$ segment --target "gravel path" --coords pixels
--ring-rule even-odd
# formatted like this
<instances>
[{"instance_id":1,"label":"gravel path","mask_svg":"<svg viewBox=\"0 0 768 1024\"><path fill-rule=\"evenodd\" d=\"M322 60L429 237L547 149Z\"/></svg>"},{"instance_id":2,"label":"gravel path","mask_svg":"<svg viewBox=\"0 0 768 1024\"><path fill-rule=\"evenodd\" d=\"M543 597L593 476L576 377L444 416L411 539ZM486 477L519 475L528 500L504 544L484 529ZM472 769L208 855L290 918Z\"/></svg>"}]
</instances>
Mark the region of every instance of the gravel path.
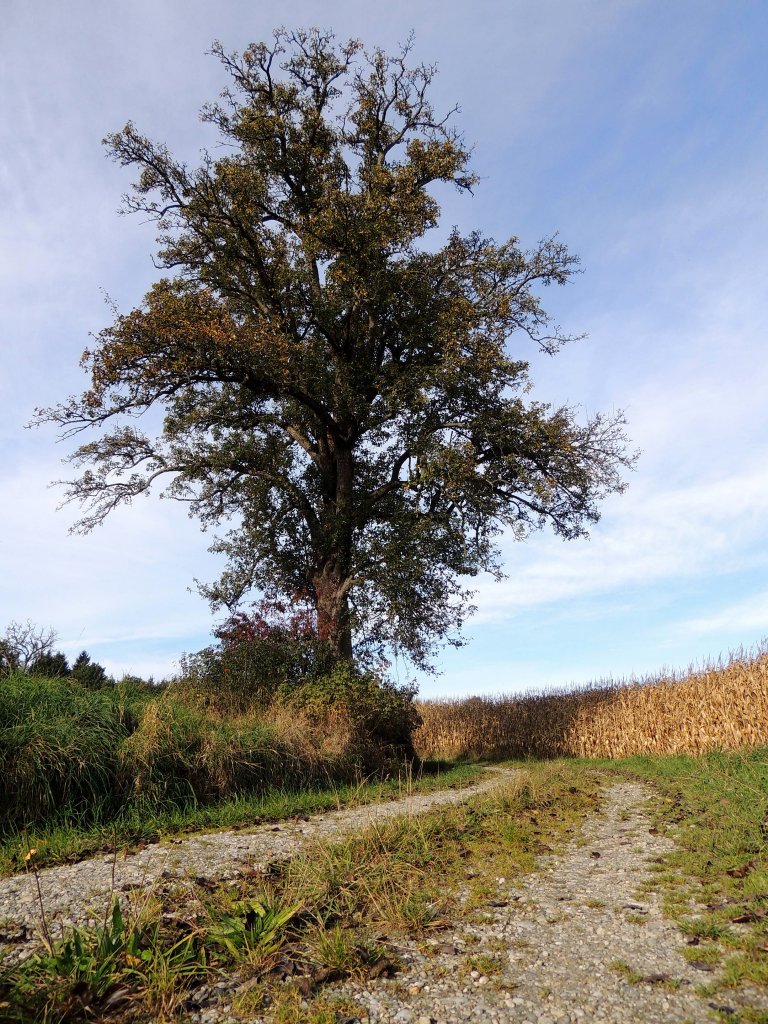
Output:
<instances>
[{"instance_id":1,"label":"gravel path","mask_svg":"<svg viewBox=\"0 0 768 1024\"><path fill-rule=\"evenodd\" d=\"M301 847L319 839L332 839L344 832L360 829L375 820L406 814L420 814L444 805L462 802L487 790L515 773L504 769L473 785L428 793L412 793L401 799L341 809L315 816L258 826L251 830L222 831L153 844L126 856L103 856L72 864L43 869L38 872L48 924L53 935L73 924L102 922L115 893L149 888L160 882L188 878L224 880L236 877L242 864L247 861L254 871L268 870L270 864L291 858ZM19 947L30 946L40 920L39 898L33 874L24 874L0 880L0 955L18 953Z\"/></svg>"},{"instance_id":2,"label":"gravel path","mask_svg":"<svg viewBox=\"0 0 768 1024\"><path fill-rule=\"evenodd\" d=\"M682 958L685 941L673 923L663 918L657 896L636 897L637 886L649 876L648 863L673 847L670 841L649 831L651 824L642 808L649 792L640 785L625 783L607 790L604 813L589 822L580 840L572 844L563 856L542 858L540 874L529 877L520 889L499 878L497 902L507 905L489 908L481 923L465 923L433 940L433 956L414 950L405 955L409 966L393 980L361 987L346 983L338 992L355 998L363 1010L361 1020L391 1024L463 1024L469 1022L514 1022L518 1024L712 1024L714 1001L695 994L696 987L714 978ZM468 959L482 954L495 957L497 970L489 974L469 970Z\"/></svg>"},{"instance_id":3,"label":"gravel path","mask_svg":"<svg viewBox=\"0 0 768 1024\"><path fill-rule=\"evenodd\" d=\"M542 857L539 872L515 886L512 879L497 878L497 894L481 915L474 913L417 949L415 943L402 950L403 968L394 978L326 987L326 994L358 1005L357 1018L344 1011L337 1019L352 1024L466 1024L470 1022L538 1024L711 1024L723 1002L697 994L697 988L715 977L681 955L686 942L673 923L662 918L659 897L652 893L638 899L636 890L650 875L649 863L673 848L671 841L655 833L643 808L650 792L636 783L620 783L605 792L603 813L592 818L563 855ZM151 847L114 863L110 857L40 872L48 912L59 924L99 917L114 885L123 892L164 878L199 876L221 879L234 876L243 860L266 869L276 860L287 858L306 843L363 826L373 820L405 813L417 814L479 794L514 774L506 769L474 786L329 813L311 819L260 827L250 832L223 832ZM29 877L0 880L1 952L29 948L32 943L19 941L36 920L36 891ZM203 1024L221 1024L234 1019L227 1008L240 983L234 977L216 985L192 1019ZM727 995L731 1006L744 1006L747 996Z\"/></svg>"}]
</instances>

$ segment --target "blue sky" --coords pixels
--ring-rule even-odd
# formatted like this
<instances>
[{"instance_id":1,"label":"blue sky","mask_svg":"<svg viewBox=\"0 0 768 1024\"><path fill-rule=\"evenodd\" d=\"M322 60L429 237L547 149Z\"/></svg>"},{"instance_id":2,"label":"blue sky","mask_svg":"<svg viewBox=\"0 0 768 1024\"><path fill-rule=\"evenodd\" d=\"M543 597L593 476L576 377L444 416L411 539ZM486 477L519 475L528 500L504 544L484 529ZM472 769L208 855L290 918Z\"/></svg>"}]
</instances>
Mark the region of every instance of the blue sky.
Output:
<instances>
[{"instance_id":1,"label":"blue sky","mask_svg":"<svg viewBox=\"0 0 768 1024\"><path fill-rule=\"evenodd\" d=\"M440 68L433 95L437 108L462 107L455 121L474 148L474 166L483 179L474 197L444 194L444 224L534 243L555 231L582 259L584 273L566 288L547 292L546 304L567 331L590 336L549 360L512 341L531 362L536 398L595 410L625 409L633 442L643 452L627 492L608 501L589 541L565 543L543 533L522 544L504 541L506 581L480 580L468 647L442 655L439 677L422 682L423 696L523 690L686 666L768 635L768 359L766 355L768 232L768 4L746 0L531 0L387 3L218 0L115 0L109 3L8 0L0 33L0 202L0 633L10 620L30 620L57 629L61 649L74 656L83 647L112 671L167 675L181 654L207 644L213 617L191 582L217 572L205 538L179 505L150 498L121 511L89 537L67 535L76 510L55 511L60 495L47 484L67 473L53 430L24 430L33 412L83 388L78 361L91 333L109 323L105 292L125 311L138 303L152 280L153 228L115 212L132 176L107 160L99 140L129 119L189 161L214 140L196 115L226 84L223 70L206 51L216 37L232 50L269 37L274 26L320 26L391 49L415 31L415 56Z\"/></svg>"}]
</instances>

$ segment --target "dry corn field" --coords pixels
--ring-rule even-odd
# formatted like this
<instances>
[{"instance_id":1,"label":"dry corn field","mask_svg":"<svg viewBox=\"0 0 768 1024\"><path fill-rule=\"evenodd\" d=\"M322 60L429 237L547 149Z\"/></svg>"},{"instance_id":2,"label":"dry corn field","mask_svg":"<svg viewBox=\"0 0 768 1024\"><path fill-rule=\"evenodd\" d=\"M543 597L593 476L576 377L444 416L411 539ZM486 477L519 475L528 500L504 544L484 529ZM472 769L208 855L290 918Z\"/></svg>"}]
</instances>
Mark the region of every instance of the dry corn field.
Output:
<instances>
[{"instance_id":1,"label":"dry corn field","mask_svg":"<svg viewBox=\"0 0 768 1024\"><path fill-rule=\"evenodd\" d=\"M415 737L416 749L422 758L471 759L572 756L587 757L624 757L639 754L697 754L713 750L768 745L768 645L764 644L755 652L736 652L725 661L690 670L686 675L665 674L639 681L599 683L585 688L514 696L491 696L421 702L419 707L423 722Z\"/></svg>"}]
</instances>

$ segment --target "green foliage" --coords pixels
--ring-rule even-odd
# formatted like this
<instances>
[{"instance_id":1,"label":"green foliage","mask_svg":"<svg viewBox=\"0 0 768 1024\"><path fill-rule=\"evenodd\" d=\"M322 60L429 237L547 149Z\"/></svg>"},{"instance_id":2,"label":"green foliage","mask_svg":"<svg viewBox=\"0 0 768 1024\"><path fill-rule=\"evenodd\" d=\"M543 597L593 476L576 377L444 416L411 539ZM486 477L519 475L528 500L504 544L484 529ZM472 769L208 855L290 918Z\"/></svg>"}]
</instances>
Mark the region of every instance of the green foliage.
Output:
<instances>
[{"instance_id":1,"label":"green foliage","mask_svg":"<svg viewBox=\"0 0 768 1024\"><path fill-rule=\"evenodd\" d=\"M475 231L430 244L429 233L440 225L439 185L470 191L477 181L464 140L428 99L435 69L409 65L409 45L394 55L336 42L331 32L280 30L271 44L253 43L241 56L213 48L232 80L225 102L205 107L202 117L220 131L224 153L193 170L129 125L106 140L114 159L138 172L126 209L157 223L160 233L157 265L168 270L138 306L104 329L82 362L91 379L84 394L38 415L75 437L85 425L108 428L73 453L82 476L69 484L68 497L85 506L78 527L87 531L165 476L169 496L187 501L205 526L224 524L229 531L213 545L229 559L220 581L204 590L215 604L232 608L253 588L307 596L318 613L318 637L336 657L352 658L353 644L379 652L392 644L424 666L436 641L454 636L472 607L464 578L500 570L495 538L504 527L518 539L547 524L565 538L578 537L597 519L600 500L622 488L621 470L630 465L621 413L578 422L574 408L554 408L529 400L528 364L510 344L519 337L552 354L566 341L540 303L540 289L569 281L579 263L555 237L526 252L514 237L499 244ZM138 416L155 405L165 413L162 428L153 438L137 429Z\"/></svg>"},{"instance_id":2,"label":"green foliage","mask_svg":"<svg viewBox=\"0 0 768 1024\"><path fill-rule=\"evenodd\" d=\"M45 970L76 982L84 982L95 998L101 997L113 981L119 956L124 953L140 961L141 946L144 935L141 929L126 929L119 901L115 899L109 920L92 934L76 928L59 942L52 944L45 956L40 958L40 966Z\"/></svg>"},{"instance_id":3,"label":"green foliage","mask_svg":"<svg viewBox=\"0 0 768 1024\"><path fill-rule=\"evenodd\" d=\"M70 675L71 671L67 658L62 652L47 652L40 655L35 659L30 668L30 674L34 676L52 678L62 678Z\"/></svg>"},{"instance_id":4,"label":"green foliage","mask_svg":"<svg viewBox=\"0 0 768 1024\"><path fill-rule=\"evenodd\" d=\"M38 954L10 971L10 986L19 1014L8 1019L23 1021L66 1021L103 1019L118 1016L137 988L145 990L151 1007L153 991L161 984L165 991L174 990L177 997L194 978L201 982L209 973L205 948L199 935L193 932L174 939L162 933L161 921L156 918L147 922L125 920L117 898L108 919L94 929L72 928L60 939L49 942L44 953Z\"/></svg>"},{"instance_id":5,"label":"green foliage","mask_svg":"<svg viewBox=\"0 0 768 1024\"><path fill-rule=\"evenodd\" d=\"M405 756L412 760L416 758L412 744L412 735L419 723L418 711L414 702L415 687L398 687L390 680L371 671L364 671L345 661L339 661L331 670L297 686L284 688L281 695L291 704L302 709L311 716L322 716L334 710L348 715L363 742L371 742L401 759Z\"/></svg>"},{"instance_id":6,"label":"green foliage","mask_svg":"<svg viewBox=\"0 0 768 1024\"><path fill-rule=\"evenodd\" d=\"M319 642L313 619L307 613L306 606L287 615L282 604L274 615L274 606L265 614L266 601L261 601L257 612L247 615L240 613L232 616L214 631L219 643L181 659L181 676L185 684L201 690L207 698L224 712L231 713L269 707L278 695L300 686L306 679L316 677L328 664L328 655L324 645Z\"/></svg>"},{"instance_id":7,"label":"green foliage","mask_svg":"<svg viewBox=\"0 0 768 1024\"><path fill-rule=\"evenodd\" d=\"M90 689L97 689L109 684L106 671L100 664L93 662L86 651L82 651L78 656L72 667L71 675L73 680Z\"/></svg>"},{"instance_id":8,"label":"green foliage","mask_svg":"<svg viewBox=\"0 0 768 1024\"><path fill-rule=\"evenodd\" d=\"M136 726L147 695L124 686L93 692L71 685L68 679L46 679L17 674L3 681L0 705L0 824L15 827L65 814L90 816L112 808L121 803L119 745Z\"/></svg>"},{"instance_id":9,"label":"green foliage","mask_svg":"<svg viewBox=\"0 0 768 1024\"><path fill-rule=\"evenodd\" d=\"M221 916L213 928L209 928L207 935L208 940L226 949L234 959L257 956L266 957L278 950L282 941L281 934L289 923L293 920L300 909L300 905L282 906L276 903L264 903L254 900L249 900L238 904L234 909L235 913Z\"/></svg>"}]
</instances>

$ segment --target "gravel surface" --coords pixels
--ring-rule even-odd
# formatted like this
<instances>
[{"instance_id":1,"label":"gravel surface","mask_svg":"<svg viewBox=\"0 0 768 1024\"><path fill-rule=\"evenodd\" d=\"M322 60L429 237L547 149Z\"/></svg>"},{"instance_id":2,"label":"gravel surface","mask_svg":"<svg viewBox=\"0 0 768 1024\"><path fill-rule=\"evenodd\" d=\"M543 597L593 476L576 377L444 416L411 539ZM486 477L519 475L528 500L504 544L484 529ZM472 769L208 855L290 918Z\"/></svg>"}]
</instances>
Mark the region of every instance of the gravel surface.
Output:
<instances>
[{"instance_id":1,"label":"gravel surface","mask_svg":"<svg viewBox=\"0 0 768 1024\"><path fill-rule=\"evenodd\" d=\"M659 898L653 891L638 899L637 889L650 875L649 864L672 848L672 842L654 831L643 807L650 792L636 783L623 783L606 790L603 813L589 820L581 836L561 855L541 858L539 872L515 886L513 879L497 878L497 894L482 914L473 913L420 946L401 946L402 969L392 978L325 986L326 994L357 1005L356 1017L346 1008L336 1019L347 1024L464 1024L468 1022L531 1024L708 1024L719 1017L715 1009L746 1006L751 998L764 1006L763 993L729 993L726 998L701 996L697 989L717 976L681 956L686 941L674 924L662 917ZM153 846L114 863L110 857L40 872L48 912L59 924L99 917L113 887L126 891L170 877L232 878L243 860L267 870L272 861L286 858L310 840L334 836L385 816L425 812L441 805L461 801L498 783L511 774L504 770L481 784L459 790L412 796L405 800L342 810L307 820L260 827L252 832L221 832L169 845ZM1 950L14 954L33 943L20 941L36 920L36 892L29 877L0 880ZM189 1018L199 1024L224 1024L235 1019L229 1007L242 982L235 976L198 993L198 1008ZM494 960L473 968L480 955Z\"/></svg>"},{"instance_id":2,"label":"gravel surface","mask_svg":"<svg viewBox=\"0 0 768 1024\"><path fill-rule=\"evenodd\" d=\"M115 893L143 892L159 884L166 885L177 879L208 879L220 881L236 877L246 861L254 871L267 871L272 863L287 859L313 840L332 839L345 832L363 828L372 821L407 814L421 814L443 805L458 803L485 791L514 774L513 770L495 770L491 776L473 785L428 793L412 793L397 800L346 808L314 816L258 826L250 830L223 831L146 845L142 850L123 856L102 856L72 864L42 869L38 874L48 924L54 936L73 924L102 922ZM40 922L40 904L34 875L23 874L0 880L0 955L19 953L19 947L31 947Z\"/></svg>"},{"instance_id":3,"label":"gravel surface","mask_svg":"<svg viewBox=\"0 0 768 1024\"><path fill-rule=\"evenodd\" d=\"M517 1022L524 1024L655 1024L670 1022L712 1022L714 1001L697 995L695 989L714 975L702 972L683 958L684 938L673 923L662 917L659 898L652 894L638 900L636 889L648 876L648 862L672 848L670 841L649 831L652 825L642 809L649 792L637 784L620 784L607 791L604 813L589 822L581 837L562 856L542 858L540 874L528 877L523 888L513 887L508 879L498 879L498 906L489 906L482 922L467 923L433 941L433 956L412 950L407 968L393 980L361 987L345 984L339 992L356 998L362 1009L360 1020L404 1024L458 1024L462 1022ZM468 960L481 954L495 957L497 967L490 975L471 969ZM634 972L631 981L619 962Z\"/></svg>"}]
</instances>

